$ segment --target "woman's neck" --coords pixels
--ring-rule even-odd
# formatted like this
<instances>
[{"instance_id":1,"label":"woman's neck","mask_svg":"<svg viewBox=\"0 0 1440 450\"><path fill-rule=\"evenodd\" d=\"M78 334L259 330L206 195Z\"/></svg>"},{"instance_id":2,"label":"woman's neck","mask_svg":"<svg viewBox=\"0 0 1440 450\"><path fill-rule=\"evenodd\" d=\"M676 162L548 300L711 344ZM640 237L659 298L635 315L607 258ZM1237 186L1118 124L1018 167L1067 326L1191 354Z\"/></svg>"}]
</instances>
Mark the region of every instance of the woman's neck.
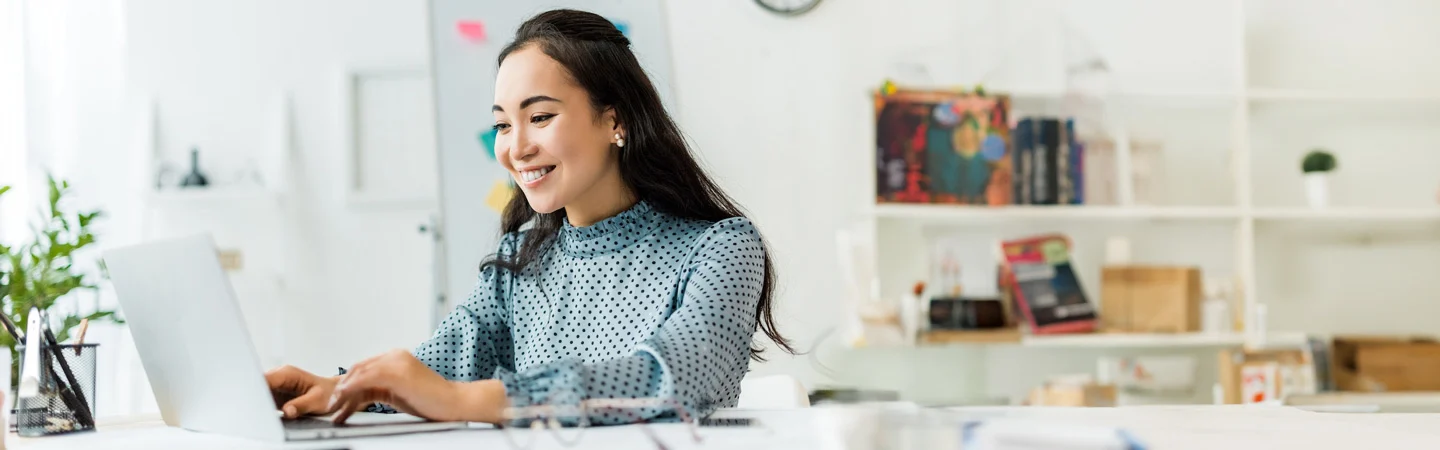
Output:
<instances>
[{"instance_id":1,"label":"woman's neck","mask_svg":"<svg viewBox=\"0 0 1440 450\"><path fill-rule=\"evenodd\" d=\"M638 200L635 195L617 174L612 177L608 177L565 206L566 218L572 226L581 227L589 226L620 213L634 206Z\"/></svg>"}]
</instances>

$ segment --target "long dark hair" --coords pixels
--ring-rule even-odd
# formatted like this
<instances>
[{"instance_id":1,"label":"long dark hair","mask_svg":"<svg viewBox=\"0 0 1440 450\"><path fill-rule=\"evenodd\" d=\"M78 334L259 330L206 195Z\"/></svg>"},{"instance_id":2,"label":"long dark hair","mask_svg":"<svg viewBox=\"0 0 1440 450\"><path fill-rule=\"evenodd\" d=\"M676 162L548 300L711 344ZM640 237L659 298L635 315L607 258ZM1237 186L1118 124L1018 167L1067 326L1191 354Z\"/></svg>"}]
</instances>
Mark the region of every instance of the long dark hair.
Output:
<instances>
[{"instance_id":1,"label":"long dark hair","mask_svg":"<svg viewBox=\"0 0 1440 450\"><path fill-rule=\"evenodd\" d=\"M619 123L626 127L625 146L620 150L619 169L623 180L637 197L658 211L681 218L714 222L743 215L741 210L699 166L676 124L665 110L657 91L630 49L630 42L610 21L594 13L565 9L542 12L521 25L514 40L499 55L497 66L512 52L532 44L566 68L577 84L588 92L592 105L597 112L613 108ZM518 252L508 256L492 255L480 267L495 266L517 274L537 261L548 248L563 225L565 209L549 214L540 214L532 209L523 195L514 195L503 212L502 229L504 233L517 233L525 224L530 223ZM778 347L793 355L795 350L776 328L772 313L773 297L776 274L766 245L763 289L756 311L758 326ZM760 362L762 349L751 345L750 357Z\"/></svg>"}]
</instances>

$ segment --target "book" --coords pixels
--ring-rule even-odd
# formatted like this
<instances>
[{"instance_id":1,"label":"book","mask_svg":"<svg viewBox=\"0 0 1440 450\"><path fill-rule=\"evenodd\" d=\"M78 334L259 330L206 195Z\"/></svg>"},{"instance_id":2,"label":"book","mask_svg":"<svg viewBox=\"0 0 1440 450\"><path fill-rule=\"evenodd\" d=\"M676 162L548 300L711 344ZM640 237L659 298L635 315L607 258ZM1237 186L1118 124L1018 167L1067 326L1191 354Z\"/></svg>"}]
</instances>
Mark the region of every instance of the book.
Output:
<instances>
[{"instance_id":1,"label":"book","mask_svg":"<svg viewBox=\"0 0 1440 450\"><path fill-rule=\"evenodd\" d=\"M1071 245L1069 239L1063 235L1051 234L1001 242L1001 253L1008 267L1009 283L1013 288L1015 301L1033 334L1043 334L1089 332L1095 330L1098 318L1094 305L1089 301L1071 264L1070 253Z\"/></svg>"},{"instance_id":2,"label":"book","mask_svg":"<svg viewBox=\"0 0 1440 450\"><path fill-rule=\"evenodd\" d=\"M1012 157L1013 165L1015 172L1013 183L1014 189L1014 200L1016 204L1034 204L1033 189L1034 127L1034 120L1028 118L1020 120L1012 133L1013 144Z\"/></svg>"},{"instance_id":3,"label":"book","mask_svg":"<svg viewBox=\"0 0 1440 450\"><path fill-rule=\"evenodd\" d=\"M1070 204L1078 205L1085 204L1085 142L1076 135L1074 127L1074 118L1067 120L1067 127L1069 134L1071 145L1071 158L1070 171L1071 185L1073 188L1073 195L1070 200Z\"/></svg>"}]
</instances>

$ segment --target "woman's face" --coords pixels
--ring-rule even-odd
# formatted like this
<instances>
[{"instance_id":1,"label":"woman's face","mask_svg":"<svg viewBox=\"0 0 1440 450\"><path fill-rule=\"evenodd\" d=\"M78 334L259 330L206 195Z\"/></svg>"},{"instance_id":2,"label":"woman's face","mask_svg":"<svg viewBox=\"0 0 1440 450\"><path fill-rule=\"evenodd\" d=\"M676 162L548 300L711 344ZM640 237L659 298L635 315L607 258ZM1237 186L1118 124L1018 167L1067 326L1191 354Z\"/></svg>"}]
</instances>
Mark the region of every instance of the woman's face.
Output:
<instances>
[{"instance_id":1,"label":"woman's face","mask_svg":"<svg viewBox=\"0 0 1440 450\"><path fill-rule=\"evenodd\" d=\"M613 109L598 113L591 104L588 93L573 80L567 69L533 44L509 54L500 65L497 75L493 112L497 134L495 144L496 158L520 187L532 209L540 213L551 213L564 207L609 177L618 177L618 155L612 146L618 133L624 136L623 128L617 126Z\"/></svg>"}]
</instances>

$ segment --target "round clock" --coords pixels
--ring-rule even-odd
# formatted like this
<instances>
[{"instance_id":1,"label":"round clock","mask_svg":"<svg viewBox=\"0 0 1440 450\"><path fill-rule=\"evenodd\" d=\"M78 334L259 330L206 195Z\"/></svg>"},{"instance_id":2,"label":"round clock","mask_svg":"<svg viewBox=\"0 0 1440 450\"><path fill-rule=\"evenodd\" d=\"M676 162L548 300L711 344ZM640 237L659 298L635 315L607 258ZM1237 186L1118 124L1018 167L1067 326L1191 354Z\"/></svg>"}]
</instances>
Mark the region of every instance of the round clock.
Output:
<instances>
[{"instance_id":1,"label":"round clock","mask_svg":"<svg viewBox=\"0 0 1440 450\"><path fill-rule=\"evenodd\" d=\"M808 12L816 7L822 0L755 0L756 3L763 8L773 13L788 16L797 16Z\"/></svg>"}]
</instances>

